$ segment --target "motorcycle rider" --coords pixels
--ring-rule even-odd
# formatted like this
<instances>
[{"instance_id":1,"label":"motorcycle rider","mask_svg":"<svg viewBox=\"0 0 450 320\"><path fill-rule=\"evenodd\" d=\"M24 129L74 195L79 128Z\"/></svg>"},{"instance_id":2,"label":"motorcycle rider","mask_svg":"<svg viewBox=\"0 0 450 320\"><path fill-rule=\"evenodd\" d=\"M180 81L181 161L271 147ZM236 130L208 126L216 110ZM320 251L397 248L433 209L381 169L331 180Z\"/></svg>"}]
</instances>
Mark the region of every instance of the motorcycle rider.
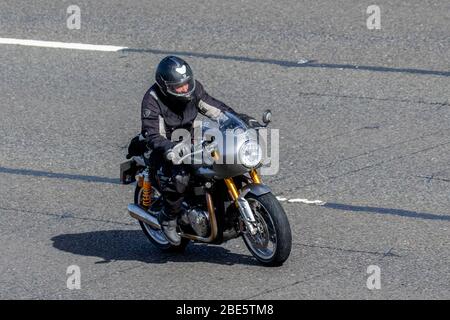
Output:
<instances>
[{"instance_id":1,"label":"motorcycle rider","mask_svg":"<svg viewBox=\"0 0 450 320\"><path fill-rule=\"evenodd\" d=\"M199 81L195 79L192 69L187 62L177 56L167 56L161 60L157 67L155 76L156 82L148 89L142 101L141 114L142 125L141 136L145 139L148 148L152 150L151 157L153 164L162 166L163 175L168 178L167 183L163 184L162 191L164 201L163 208L157 217L167 240L174 245L180 245L181 238L176 230L178 217L181 213L183 198L189 182L189 173L183 165L177 165L168 159L173 158L175 152L179 152L177 144L170 139L173 131L180 128L193 132L193 123L199 112L211 119L217 119L225 111L237 114L234 110L222 102L210 96ZM244 114L237 115L246 122L258 121Z\"/></svg>"}]
</instances>

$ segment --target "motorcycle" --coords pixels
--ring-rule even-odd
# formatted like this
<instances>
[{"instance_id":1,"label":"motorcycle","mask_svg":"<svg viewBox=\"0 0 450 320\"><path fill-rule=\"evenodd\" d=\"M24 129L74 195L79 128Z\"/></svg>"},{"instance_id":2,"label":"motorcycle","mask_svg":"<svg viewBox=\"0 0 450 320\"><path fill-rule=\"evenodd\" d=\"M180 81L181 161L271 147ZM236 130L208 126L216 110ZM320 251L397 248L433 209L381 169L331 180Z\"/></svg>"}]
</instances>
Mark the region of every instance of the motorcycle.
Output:
<instances>
[{"instance_id":1,"label":"motorcycle","mask_svg":"<svg viewBox=\"0 0 450 320\"><path fill-rule=\"evenodd\" d=\"M267 127L271 120L271 113L268 109L263 115L263 125L251 126L232 113L225 112L213 125L209 122L202 122L201 129L202 134L201 139L196 139L188 152L177 154L179 162L190 168L191 177L184 200L182 213L178 220L177 230L182 239L178 247L169 243L161 229L157 216L161 209L163 200L161 184L167 181L161 169L151 165L148 159L150 155L135 156L121 165L121 181L124 185L136 182L134 202L128 205L128 213L138 221L144 233L153 245L164 251L182 252L191 241L212 244L221 244L231 239L242 237L246 246L254 257L261 263L268 266L280 266L288 259L291 250L292 240L290 225L285 211L269 187L264 184L257 171L264 162L255 132ZM201 161L195 161L197 155L201 155Z\"/></svg>"}]
</instances>

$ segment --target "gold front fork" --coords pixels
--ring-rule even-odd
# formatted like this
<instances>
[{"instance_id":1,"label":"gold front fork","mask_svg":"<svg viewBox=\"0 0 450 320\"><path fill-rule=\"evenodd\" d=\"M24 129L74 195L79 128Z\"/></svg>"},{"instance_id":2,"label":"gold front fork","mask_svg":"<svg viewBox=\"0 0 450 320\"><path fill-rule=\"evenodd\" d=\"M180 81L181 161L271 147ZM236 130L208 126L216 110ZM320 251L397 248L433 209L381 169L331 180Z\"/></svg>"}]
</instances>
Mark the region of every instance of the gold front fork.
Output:
<instances>
[{"instance_id":1,"label":"gold front fork","mask_svg":"<svg viewBox=\"0 0 450 320\"><path fill-rule=\"evenodd\" d=\"M255 226L256 221L251 208L248 202L244 199L239 199L239 192L232 178L225 178L224 180L230 194L243 219L243 222L250 234L255 235L258 230Z\"/></svg>"},{"instance_id":2,"label":"gold front fork","mask_svg":"<svg viewBox=\"0 0 450 320\"><path fill-rule=\"evenodd\" d=\"M260 184L262 183L260 178L256 170L257 169L254 169L250 171L250 175L252 180L254 181L252 182L256 184Z\"/></svg>"},{"instance_id":3,"label":"gold front fork","mask_svg":"<svg viewBox=\"0 0 450 320\"><path fill-rule=\"evenodd\" d=\"M230 194L233 200L237 203L237 200L239 196L239 192L232 178L225 178L224 180ZM257 169L254 169L250 171L250 176L254 184L260 184L262 183L260 178L256 170Z\"/></svg>"},{"instance_id":4,"label":"gold front fork","mask_svg":"<svg viewBox=\"0 0 450 320\"><path fill-rule=\"evenodd\" d=\"M238 202L237 202L239 195L239 193L235 184L232 178L225 178L224 180L230 194L232 198L236 205L237 206L238 206Z\"/></svg>"}]
</instances>

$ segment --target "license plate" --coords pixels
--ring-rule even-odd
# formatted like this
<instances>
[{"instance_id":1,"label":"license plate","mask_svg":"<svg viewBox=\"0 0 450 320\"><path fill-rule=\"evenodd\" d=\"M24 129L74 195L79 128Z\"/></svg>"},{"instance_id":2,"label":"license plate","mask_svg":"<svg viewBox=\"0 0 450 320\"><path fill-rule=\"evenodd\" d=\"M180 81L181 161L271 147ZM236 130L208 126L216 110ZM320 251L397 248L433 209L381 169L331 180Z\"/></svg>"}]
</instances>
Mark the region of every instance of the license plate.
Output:
<instances>
[{"instance_id":1,"label":"license plate","mask_svg":"<svg viewBox=\"0 0 450 320\"><path fill-rule=\"evenodd\" d=\"M129 160L119 165L121 166L120 167L120 182L123 184L130 184L136 181L135 174L136 176L137 170L137 166L135 161L133 160Z\"/></svg>"}]
</instances>

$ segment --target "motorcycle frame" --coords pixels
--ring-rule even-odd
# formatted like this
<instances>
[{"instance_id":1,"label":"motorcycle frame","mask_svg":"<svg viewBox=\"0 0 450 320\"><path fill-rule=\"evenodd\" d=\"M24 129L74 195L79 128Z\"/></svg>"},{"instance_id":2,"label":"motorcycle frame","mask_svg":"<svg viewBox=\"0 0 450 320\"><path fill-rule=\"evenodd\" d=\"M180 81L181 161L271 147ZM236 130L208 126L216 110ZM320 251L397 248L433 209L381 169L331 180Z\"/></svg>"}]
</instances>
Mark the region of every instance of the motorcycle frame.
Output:
<instances>
[{"instance_id":1,"label":"motorcycle frame","mask_svg":"<svg viewBox=\"0 0 450 320\"><path fill-rule=\"evenodd\" d=\"M201 237L197 235L189 234L182 232L179 236L192 240L207 243L215 243L219 244L223 242L223 227L219 229L218 220L222 218L220 214L226 214L226 212L220 212L218 217L218 215L214 207L214 202L213 195L208 191L206 191L206 203L208 212L210 219L210 227L211 231L209 237ZM233 178L227 178L223 180L231 199L235 204L236 208L239 208L241 205L240 201L241 199L239 190ZM250 177L249 181L249 185L262 185L262 181L257 172L256 169L252 169L249 173ZM247 188L243 188L246 190L246 194L249 190L248 186ZM220 201L217 196L216 200ZM271 190L267 189L267 193ZM215 183L220 183L220 180Z\"/></svg>"}]
</instances>

